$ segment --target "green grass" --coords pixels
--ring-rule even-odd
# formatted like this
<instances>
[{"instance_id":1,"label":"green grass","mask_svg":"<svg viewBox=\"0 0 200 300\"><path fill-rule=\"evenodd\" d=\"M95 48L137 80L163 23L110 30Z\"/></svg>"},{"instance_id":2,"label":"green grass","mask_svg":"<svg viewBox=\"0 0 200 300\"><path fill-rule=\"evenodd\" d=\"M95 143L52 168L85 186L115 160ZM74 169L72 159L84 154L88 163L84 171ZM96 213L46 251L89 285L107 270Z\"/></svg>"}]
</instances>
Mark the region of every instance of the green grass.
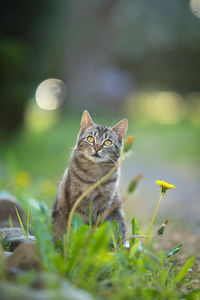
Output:
<instances>
[{"instance_id":1,"label":"green grass","mask_svg":"<svg viewBox=\"0 0 200 300\"><path fill-rule=\"evenodd\" d=\"M113 236L113 225L116 230L116 224L103 223L93 231L91 225L84 224L80 216L74 214L70 234L70 242L68 245L67 257L64 257L65 245L60 241L55 245L52 241L52 228L51 221L47 207L41 201L36 209L31 200L21 194L20 199L25 209L29 208L32 222L32 228L37 240L36 243L39 250L43 272L54 277L55 281L63 280L71 283L74 287L83 289L88 292L96 299L168 299L172 300L185 299L197 299L194 295L199 295L198 290L190 292L189 296L180 292L186 281L186 276L195 259L191 257L184 265L180 271L177 267L175 261L171 259L174 255L178 255L181 245L170 251L169 254L161 251L158 253L152 253L150 244L148 247L148 251L142 252L142 243L137 239L132 241L130 246L119 245L114 251L110 247L110 242ZM37 280L40 272L36 270L34 273L31 271L18 276L17 281L22 285L21 289L23 290L23 285L28 286L34 285ZM47 289L60 289L61 284L51 286L46 281ZM1 280L7 280L7 275L0 269ZM115 244L118 245L120 241L115 240ZM133 226L133 234L135 234L135 226ZM139 233L139 229L137 224L137 232ZM137 223L134 219L133 224Z\"/></svg>"},{"instance_id":2,"label":"green grass","mask_svg":"<svg viewBox=\"0 0 200 300\"><path fill-rule=\"evenodd\" d=\"M64 258L65 246L61 241L54 245L52 241L52 229L49 209L54 201L58 182L64 170L67 166L71 150L75 144L80 122L79 118L72 115L58 121L46 131L34 131L27 127L10 141L5 142L1 141L0 154L0 189L7 190L18 198L26 211L30 211L31 227L36 238L44 271L58 279L61 278L65 281L69 281L73 286L86 290L96 299L171 299L200 299L200 290L189 291L184 288L190 279L187 273L193 262L193 258L187 261L181 270L176 264L176 260L171 259L174 255L178 256L179 252L173 249L167 259L167 254L162 251L153 253L150 244L147 248L148 252L142 253L142 244L138 239L131 242L131 247L119 246L115 252L109 248L110 241L114 237L112 225L106 223L102 224L91 233L91 224L86 226L78 216L73 217L67 254L67 258ZM128 134L135 135L134 151L142 157L148 149L148 156L154 155L170 164L179 163L195 165L199 164L200 128L186 122L175 125L141 124L129 121L129 129ZM25 285L31 285L38 277L38 272L25 274L17 279ZM139 233L139 228L134 225L137 221L133 220L132 233ZM5 275L0 261L0 275L2 279L7 280ZM113 123L112 119L108 122L103 119L96 121L109 125ZM115 245L120 241L114 241ZM36 201L32 198L41 200Z\"/></svg>"},{"instance_id":3,"label":"green grass","mask_svg":"<svg viewBox=\"0 0 200 300\"><path fill-rule=\"evenodd\" d=\"M194 125L188 122L184 122L179 124L173 125L164 125L152 123L143 125L131 123L129 121L129 132L133 132L135 136L136 140L135 147L138 153L144 154L148 149L149 155L155 156L170 163L177 163L192 164L193 166L197 163L200 163L199 150L200 152L200 127Z\"/></svg>"}]
</instances>

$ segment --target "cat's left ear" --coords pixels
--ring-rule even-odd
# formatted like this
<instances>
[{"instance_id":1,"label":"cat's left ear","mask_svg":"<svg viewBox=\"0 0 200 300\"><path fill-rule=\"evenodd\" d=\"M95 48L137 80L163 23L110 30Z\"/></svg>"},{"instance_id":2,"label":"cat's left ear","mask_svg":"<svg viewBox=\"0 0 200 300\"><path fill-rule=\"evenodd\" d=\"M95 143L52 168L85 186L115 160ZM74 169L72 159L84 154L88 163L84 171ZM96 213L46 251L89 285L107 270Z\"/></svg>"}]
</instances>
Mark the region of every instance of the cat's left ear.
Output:
<instances>
[{"instance_id":1,"label":"cat's left ear","mask_svg":"<svg viewBox=\"0 0 200 300\"><path fill-rule=\"evenodd\" d=\"M117 134L119 140L121 141L124 137L126 133L128 126L128 120L126 119L124 119L122 120L113 127L112 126L113 131Z\"/></svg>"},{"instance_id":2,"label":"cat's left ear","mask_svg":"<svg viewBox=\"0 0 200 300\"><path fill-rule=\"evenodd\" d=\"M81 120L81 130L82 132L86 130L88 128L94 126L94 123L88 111L86 109L83 113Z\"/></svg>"}]
</instances>

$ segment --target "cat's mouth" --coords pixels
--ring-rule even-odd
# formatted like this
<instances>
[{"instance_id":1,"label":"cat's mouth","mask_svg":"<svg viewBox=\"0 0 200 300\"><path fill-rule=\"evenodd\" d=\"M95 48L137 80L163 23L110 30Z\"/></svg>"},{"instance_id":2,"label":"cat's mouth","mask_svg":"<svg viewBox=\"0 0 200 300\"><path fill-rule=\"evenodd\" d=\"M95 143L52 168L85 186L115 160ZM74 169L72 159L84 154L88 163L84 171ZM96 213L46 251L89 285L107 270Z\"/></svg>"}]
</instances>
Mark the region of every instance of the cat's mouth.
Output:
<instances>
[{"instance_id":1,"label":"cat's mouth","mask_svg":"<svg viewBox=\"0 0 200 300\"><path fill-rule=\"evenodd\" d=\"M101 158L98 153L94 153L96 154L92 154L93 157Z\"/></svg>"}]
</instances>

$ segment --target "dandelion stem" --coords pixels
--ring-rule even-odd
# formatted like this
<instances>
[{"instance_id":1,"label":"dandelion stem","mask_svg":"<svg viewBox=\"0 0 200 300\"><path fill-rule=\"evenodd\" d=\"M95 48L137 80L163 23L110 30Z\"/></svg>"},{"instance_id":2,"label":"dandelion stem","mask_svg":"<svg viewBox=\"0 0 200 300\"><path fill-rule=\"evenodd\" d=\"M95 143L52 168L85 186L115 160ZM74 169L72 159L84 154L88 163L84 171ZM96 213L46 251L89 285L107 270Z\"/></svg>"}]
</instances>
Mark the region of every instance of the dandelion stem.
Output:
<instances>
[{"instance_id":1,"label":"dandelion stem","mask_svg":"<svg viewBox=\"0 0 200 300\"><path fill-rule=\"evenodd\" d=\"M157 214L157 212L159 207L164 194L164 193L161 192L161 195L157 205L153 216L149 227L146 235L149 236L149 235L151 231L152 226L154 222L155 218ZM144 252L147 242L147 238L144 243L143 252Z\"/></svg>"},{"instance_id":2,"label":"dandelion stem","mask_svg":"<svg viewBox=\"0 0 200 300\"><path fill-rule=\"evenodd\" d=\"M147 232L147 235L149 235L153 224L157 213L159 207L163 196L163 194L162 192L159 200L155 211L153 217L151 221L151 223Z\"/></svg>"}]
</instances>

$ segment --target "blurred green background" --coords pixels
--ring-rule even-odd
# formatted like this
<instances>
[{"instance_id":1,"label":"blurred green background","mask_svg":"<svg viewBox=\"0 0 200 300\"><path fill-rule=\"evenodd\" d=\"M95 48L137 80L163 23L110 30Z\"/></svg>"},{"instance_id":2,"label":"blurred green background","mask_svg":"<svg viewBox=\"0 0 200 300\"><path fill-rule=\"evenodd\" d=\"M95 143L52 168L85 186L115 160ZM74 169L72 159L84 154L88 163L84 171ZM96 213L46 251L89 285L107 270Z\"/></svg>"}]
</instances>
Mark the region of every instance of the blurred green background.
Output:
<instances>
[{"instance_id":1,"label":"blurred green background","mask_svg":"<svg viewBox=\"0 0 200 300\"><path fill-rule=\"evenodd\" d=\"M200 233L200 223L199 219L200 203L199 171L200 161L200 26L200 0L175 0L171 1L149 0L120 0L72 0L16 1L1 2L0 23L0 104L0 188L9 191L15 195L22 192L28 193L31 197L43 200L51 207L55 198L58 183L63 172L66 167L79 130L81 114L84 109L88 110L96 122L111 125L126 117L129 121L128 134L136 136L132 155L122 167L120 189L122 194L131 178L141 172L144 176L135 194L125 205L127 219L136 216L143 225L150 220L158 198L159 189L154 182L156 179L168 181L176 186L176 191L169 191L168 201L163 201L160 211L160 216L174 220L183 220L191 224L193 232ZM41 109L40 98L36 100L35 95L38 85L48 78L58 78L67 86L67 96L60 85L56 86L60 93L50 90L56 97L47 96L45 102L48 110ZM55 107L51 106L53 102L59 103Z\"/></svg>"}]
</instances>

